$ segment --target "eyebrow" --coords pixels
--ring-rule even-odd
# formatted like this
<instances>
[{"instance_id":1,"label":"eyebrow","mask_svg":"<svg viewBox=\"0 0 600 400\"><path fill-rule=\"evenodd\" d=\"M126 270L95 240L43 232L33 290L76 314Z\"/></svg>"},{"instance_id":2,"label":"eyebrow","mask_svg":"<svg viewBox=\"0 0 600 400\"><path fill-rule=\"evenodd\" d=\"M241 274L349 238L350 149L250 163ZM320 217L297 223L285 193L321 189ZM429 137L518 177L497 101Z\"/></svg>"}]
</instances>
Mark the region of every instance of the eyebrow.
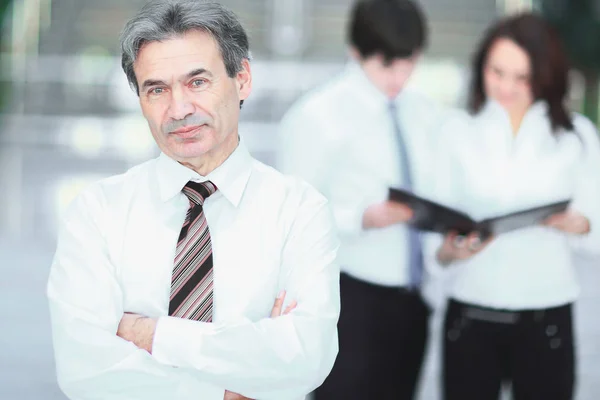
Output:
<instances>
[{"instance_id":1,"label":"eyebrow","mask_svg":"<svg viewBox=\"0 0 600 400\"><path fill-rule=\"evenodd\" d=\"M212 73L204 68L199 68L191 71L184 76L186 80L199 75L206 75L212 78ZM160 80L149 79L144 81L141 87L142 91L149 87L156 86L168 86L164 81Z\"/></svg>"},{"instance_id":2,"label":"eyebrow","mask_svg":"<svg viewBox=\"0 0 600 400\"><path fill-rule=\"evenodd\" d=\"M200 75L206 75L210 77L212 77L212 73L204 68L199 68L191 71L186 75L186 79L189 79L195 76Z\"/></svg>"},{"instance_id":3,"label":"eyebrow","mask_svg":"<svg viewBox=\"0 0 600 400\"><path fill-rule=\"evenodd\" d=\"M166 83L163 81L159 80L155 80L149 79L150 80L145 80L142 85L141 88L142 91L149 87L156 86L166 86Z\"/></svg>"}]
</instances>

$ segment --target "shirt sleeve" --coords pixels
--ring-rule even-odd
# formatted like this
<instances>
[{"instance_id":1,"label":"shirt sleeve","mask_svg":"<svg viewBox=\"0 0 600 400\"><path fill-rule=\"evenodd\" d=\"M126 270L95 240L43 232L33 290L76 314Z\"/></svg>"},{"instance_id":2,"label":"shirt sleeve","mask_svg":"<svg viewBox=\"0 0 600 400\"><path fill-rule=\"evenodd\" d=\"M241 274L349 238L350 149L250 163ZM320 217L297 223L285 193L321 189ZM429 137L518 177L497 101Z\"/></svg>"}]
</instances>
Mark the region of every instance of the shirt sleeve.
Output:
<instances>
[{"instance_id":1,"label":"shirt sleeve","mask_svg":"<svg viewBox=\"0 0 600 400\"><path fill-rule=\"evenodd\" d=\"M49 303L58 382L61 389L71 399L99 400L104 399L127 400L159 398L170 399L181 398L178 393L185 388L185 376L175 374L174 369L156 362L149 353L115 335L123 312L123 294L115 276L115 269L110 260L102 232L108 220L104 214L101 196L88 190L74 201L61 224L57 249L51 268L47 288Z\"/></svg>"},{"instance_id":2,"label":"shirt sleeve","mask_svg":"<svg viewBox=\"0 0 600 400\"><path fill-rule=\"evenodd\" d=\"M277 167L281 172L299 177L308 182L329 199L336 227L343 236L356 236L363 232L362 221L364 212L369 204L368 196L357 196L354 189L357 185L347 183L348 175L343 173L346 160L343 154L344 141L337 134L339 128L335 127L335 118L322 118L318 105L313 99L306 99L290 110L283 118L279 128L279 142Z\"/></svg>"},{"instance_id":3,"label":"shirt sleeve","mask_svg":"<svg viewBox=\"0 0 600 400\"><path fill-rule=\"evenodd\" d=\"M580 136L583 146L582 156L577 166L575 173L575 190L571 206L575 210L587 217L590 225L590 231L586 234L571 237L571 243L574 250L580 252L596 255L600 255L600 143L597 130L590 121L581 116L576 116L575 123L577 132Z\"/></svg>"},{"instance_id":4,"label":"shirt sleeve","mask_svg":"<svg viewBox=\"0 0 600 400\"><path fill-rule=\"evenodd\" d=\"M441 125L439 133L435 136L437 140L433 152L434 165L431 181L427 187L427 197L436 202L460 210L460 195L465 187L464 174L461 166L459 153L464 139L463 134L468 128L466 124L467 118L461 113L457 111L449 115L448 119ZM424 232L422 236L424 259L424 266L427 273L433 277L439 277L447 272L448 268L441 265L437 259L437 252L444 240L443 235L438 233Z\"/></svg>"},{"instance_id":5,"label":"shirt sleeve","mask_svg":"<svg viewBox=\"0 0 600 400\"><path fill-rule=\"evenodd\" d=\"M339 268L336 262L338 242L326 201L320 195L317 199L305 200L297 213L283 249L281 272L283 276L282 282L287 292L286 301L297 300L299 306L290 314L273 319L266 318L258 321L241 321L235 324L205 323L163 316L158 322L153 345L153 356L162 363L188 369L194 369L200 378L250 398L281 400L302 398L321 384L332 368L338 349L336 326L340 310L339 293Z\"/></svg>"},{"instance_id":6,"label":"shirt sleeve","mask_svg":"<svg viewBox=\"0 0 600 400\"><path fill-rule=\"evenodd\" d=\"M302 178L322 193L326 194L332 167L331 152L335 145L335 132L319 115L318 111L311 111L312 107L311 103L302 102L293 107L284 117L278 127L278 141L276 166L278 170L285 174L293 175Z\"/></svg>"}]
</instances>

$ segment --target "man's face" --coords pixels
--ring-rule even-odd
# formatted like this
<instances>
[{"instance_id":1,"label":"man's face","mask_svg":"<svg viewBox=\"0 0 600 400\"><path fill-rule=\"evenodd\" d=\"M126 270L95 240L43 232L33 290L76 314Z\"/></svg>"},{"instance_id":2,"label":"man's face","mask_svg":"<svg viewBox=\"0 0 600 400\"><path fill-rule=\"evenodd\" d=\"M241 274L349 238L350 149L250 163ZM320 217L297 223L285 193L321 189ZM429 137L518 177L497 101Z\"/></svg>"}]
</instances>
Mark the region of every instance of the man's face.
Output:
<instances>
[{"instance_id":1,"label":"man's face","mask_svg":"<svg viewBox=\"0 0 600 400\"><path fill-rule=\"evenodd\" d=\"M244 60L241 71L233 78L228 77L217 42L209 34L199 31L191 31L182 36L160 42L150 42L143 46L134 65L134 70L139 88L139 98L142 111L148 122L151 132L161 151L179 162L190 163L215 153L223 143L233 135L237 138L240 100L247 99L251 90L251 73L248 61Z\"/></svg>"},{"instance_id":2,"label":"man's face","mask_svg":"<svg viewBox=\"0 0 600 400\"><path fill-rule=\"evenodd\" d=\"M380 55L374 55L361 60L362 68L369 79L375 86L389 98L392 99L396 97L404 87L408 79L412 73L418 59L418 55L414 55L408 58L402 59L399 58L391 60L391 62L386 62L384 58Z\"/></svg>"}]
</instances>

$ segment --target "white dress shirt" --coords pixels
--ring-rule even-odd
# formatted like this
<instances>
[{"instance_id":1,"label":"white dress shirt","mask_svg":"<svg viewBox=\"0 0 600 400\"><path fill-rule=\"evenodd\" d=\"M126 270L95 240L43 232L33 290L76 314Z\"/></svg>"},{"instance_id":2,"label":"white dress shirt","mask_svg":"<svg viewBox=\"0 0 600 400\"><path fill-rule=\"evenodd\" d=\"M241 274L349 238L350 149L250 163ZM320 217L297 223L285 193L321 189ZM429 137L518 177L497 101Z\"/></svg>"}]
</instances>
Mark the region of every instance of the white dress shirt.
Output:
<instances>
[{"instance_id":1,"label":"white dress shirt","mask_svg":"<svg viewBox=\"0 0 600 400\"><path fill-rule=\"evenodd\" d=\"M280 127L280 146L278 168L284 172L301 176L329 198L341 239L339 262L343 271L361 280L385 286L405 286L409 284L409 268L408 231L405 225L399 224L382 229L362 229L362 217L367 206L387 200L389 187L402 185L402 174L396 135L389 109L390 100L371 83L358 64L351 63L338 77L303 97L285 116ZM441 115L440 108L423 96L405 89L395 100L398 119L409 154L414 191L421 194L428 191L429 177L434 171L434 133L438 132Z\"/></svg>"},{"instance_id":2,"label":"white dress shirt","mask_svg":"<svg viewBox=\"0 0 600 400\"><path fill-rule=\"evenodd\" d=\"M311 187L294 178L287 177L253 159L241 142L237 149L222 165L205 178L164 155L133 168L124 174L106 179L85 190L72 204L63 221L48 286L58 378L61 388L71 399L222 400L225 389L256 399L300 399L320 385L330 371L337 353L337 320L339 312L339 270L335 259L338 245L327 201ZM212 240L214 268L214 305L213 324L167 317L173 264L177 239L190 202L181 190L189 180L212 181L220 189L207 199L204 206ZM124 311L159 318L151 354L116 336L116 330ZM283 289L287 290L286 304L296 299L299 305L291 314L274 319L268 318L276 296Z\"/></svg>"},{"instance_id":3,"label":"white dress shirt","mask_svg":"<svg viewBox=\"0 0 600 400\"><path fill-rule=\"evenodd\" d=\"M600 147L596 129L590 121L577 113L573 118L576 133L563 131L553 136L545 102L537 102L527 112L515 137L508 115L498 103L489 101L475 117L463 113L450 120L444 127L440 136L440 167L434 199L463 211L478 220L572 198L571 208L581 213L590 220L591 232L581 236L572 235L545 226L535 226L499 235L482 251L466 261L457 262L446 268L450 271L448 295L463 302L488 307L517 310L545 308L567 304L575 300L579 292L571 252L576 249L600 253ZM428 241L428 263L435 266L435 254L441 242L441 238L431 235Z\"/></svg>"}]
</instances>

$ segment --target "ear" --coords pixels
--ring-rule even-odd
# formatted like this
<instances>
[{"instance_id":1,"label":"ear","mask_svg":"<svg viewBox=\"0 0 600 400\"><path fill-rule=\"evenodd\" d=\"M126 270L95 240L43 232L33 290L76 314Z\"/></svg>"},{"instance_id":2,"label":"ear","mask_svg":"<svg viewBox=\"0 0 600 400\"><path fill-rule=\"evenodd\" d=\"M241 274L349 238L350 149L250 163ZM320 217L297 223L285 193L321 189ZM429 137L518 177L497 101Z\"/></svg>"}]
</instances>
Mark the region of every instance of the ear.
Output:
<instances>
[{"instance_id":1,"label":"ear","mask_svg":"<svg viewBox=\"0 0 600 400\"><path fill-rule=\"evenodd\" d=\"M423 54L421 50L414 51L410 58L415 63L417 63L423 58Z\"/></svg>"},{"instance_id":2,"label":"ear","mask_svg":"<svg viewBox=\"0 0 600 400\"><path fill-rule=\"evenodd\" d=\"M354 46L350 47L348 51L351 58L357 62L363 61L360 53Z\"/></svg>"},{"instance_id":3,"label":"ear","mask_svg":"<svg viewBox=\"0 0 600 400\"><path fill-rule=\"evenodd\" d=\"M251 92L252 88L252 75L251 70L250 63L248 59L244 59L242 62L242 68L237 74L236 78L239 97L240 100L244 100L248 98Z\"/></svg>"}]
</instances>

